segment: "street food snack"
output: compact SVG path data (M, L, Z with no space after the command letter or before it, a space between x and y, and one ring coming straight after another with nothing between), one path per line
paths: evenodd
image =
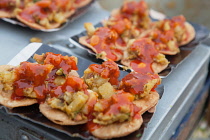
M91 49L96 53L98 58L105 59L109 59L113 61L118 61L122 58L123 52L126 48L126 44L123 40L118 34L115 30L110 29L107 27L102 27L96 28L90 23L85 23L84 25L87 31L87 36L82 36L84 37L79 38L79 42L83 45L84 45Z
M40 64L33 63L27 62L21 62L19 66L15 67L7 65L1 66L0 71L0 76L1 94L0 103L6 106L11 108L30 105L35 103L44 101L48 95L51 88L63 84L65 81L65 74L75 75L78 76L78 74L74 71L72 72L71 70L78 70L76 65L77 61L76 57L71 57L58 55L51 53L47 53L42 55L36 55L34 56Z
M45 88L45 84L44 82L48 75L51 71L53 67L52 65L43 65L26 62L21 62L20 66L14 67L6 65L1 66L0 75L0 82L1 86L0 97L0 104L1 104L7 107L12 108L16 107L32 105L45 98L46 91Z
M113 61L106 61L101 64L91 64L84 72L83 78L85 82L88 86L88 88L98 93L100 99L101 98L107 98L111 97L114 93L114 90L117 89L119 82L118 77L119 79L120 73L120 72L117 64Z
M80 77L70 75L66 78L65 83L50 90L50 97L47 99L45 103L41 104L39 108L41 113L47 117L50 120L57 124L64 125L74 125L83 124L87 122L88 120L88 116L97 100L97 94L92 91L87 89L87 85L85 84L83 79L79 78Z
M170 30L174 32L174 36L176 39L179 46L184 45L185 45L194 39L195 35L195 31L193 27L190 23L186 22L186 20L184 16L182 15L178 16L177 16L170 18L172 19L166 19L155 22L155 28L156 28L164 32Z
M155 106L159 100L159 96L155 89L160 83L161 81L157 74L142 74L135 72L130 73L121 80L117 79L120 77L120 71L118 65L113 61L106 61L101 64L92 64L85 70L82 78L80 78L77 72L77 58L73 56L64 56L60 54L55 54L51 52L47 52L40 55L36 54L34 56L36 63L25 62L21 62L20 65L15 67L6 65L0 67L0 104L10 108L23 106L27 106L38 103L40 112L47 118L54 123L61 125L73 125L86 124L89 131L94 137L105 139L125 136L139 129L143 123L142 114Z
M141 34L139 38L147 38L151 39L154 43L156 49L161 53L167 55L174 55L180 52L180 50L176 39L174 35L174 32L172 30L162 31L156 28L149 30L144 32L144 33Z
M156 91L157 86L161 83L161 79L160 78L157 74L143 73L131 72L123 78L120 82L119 89L123 90L130 93L135 96L135 99L134 104L141 108L141 114L142 114L147 111L153 107L157 104L159 99L159 95Z
M110 97L106 99L101 99L95 104L93 113L92 114L91 121L88 122L88 128L91 133L92 134L98 138L107 139L125 136L139 129L143 121L140 113L141 107L137 107L133 102L134 101L134 97L132 94L125 92L122 90L116 90L114 94Z
M146 38L139 38L141 39L134 40L130 40L129 44L128 42L128 47L126 51L124 51L123 59L121 61L122 64L131 68L135 71L142 73L158 73L165 69L168 65L169 62L168 61L163 54L159 53L157 49L155 48L154 44L150 39Z

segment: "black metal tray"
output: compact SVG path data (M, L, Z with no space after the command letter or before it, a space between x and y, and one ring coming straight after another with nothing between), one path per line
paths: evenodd
M36 124L43 126L47 128L50 128L58 132L60 132L69 136L70 137L68 138L77 137L84 139L97 139L88 132L87 129L86 124L74 126L66 126L58 125L52 122L42 115L39 111L39 106L40 105L36 104L35 105L24 107L20 107L12 109L7 108L1 105L0 104L0 109L4 109L7 113L8 114L13 116L17 116L24 119L24 120L28 120ZM154 113L148 113L148 112L143 115L143 119L144 121L140 129L129 135L125 137L119 138L118 139L139 139L142 135L144 130L151 118L153 114ZM37 43L35 45L39 45L40 46L36 51L34 54L40 54L48 52L52 52L58 54L66 55L71 56L72 54L71 50L66 50L64 51L56 49L55 47ZM91 61L83 58L77 55L78 59L78 72L80 76L82 76L85 69L87 69L89 65L95 63ZM159 94L161 98L164 92L164 86L160 84L157 88ZM120 73L120 77L119 79L123 78L124 76L128 74L128 72L121 70ZM35 62L33 59L33 54L27 61L31 62ZM29 45L26 47L30 48L31 47L36 47L33 45ZM26 51L23 50L22 53L28 53L27 51L29 50L25 49Z

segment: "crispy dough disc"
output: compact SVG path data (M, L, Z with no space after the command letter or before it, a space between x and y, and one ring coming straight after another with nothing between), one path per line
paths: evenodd
M53 122L57 124L64 125L74 125L83 124L87 122L88 121L87 119L80 121L75 121L70 118L66 113L60 110L51 108L46 102L42 104L40 104L39 108L41 113L47 118ZM88 90L89 94L90 92L93 93L95 93L90 90ZM91 94L94 95L96 94Z
M36 29L41 30L44 29L42 30L48 29L52 29L57 28L63 23L54 23L50 24L50 26L51 27L47 28L37 23L33 23L29 22L21 17L22 16L16 15L16 18L22 22L30 27ZM67 18L74 14L76 12L73 10L65 14L65 18Z
M187 30L187 34L189 35L187 39L182 41L179 45L186 45L187 44L195 38L196 33L194 28L190 23L186 22L185 21L185 26Z
M91 132L92 134L93 135L99 138L104 139L108 139L120 137L125 136L139 129L143 122L143 120L141 116L140 117L139 119L133 119L130 121L120 123L116 123L105 126L102 126L98 128Z
M55 109L51 108L46 102L42 104L40 104L39 108L41 113L47 118L53 122L57 124L64 125L74 125L83 124L87 122L87 120L77 121L79 122L74 121L64 112L57 109Z
M75 3L75 7L77 8L81 8L89 4L92 0L84 0L78 4Z
M159 73L165 69L166 67L167 69L168 64L163 65L155 62L152 63L152 68L154 72L155 73Z
M154 62L152 64L152 68L154 72L155 73L159 73L165 69L166 67L167 69L168 64L164 65ZM126 60L122 59L121 62L123 65L127 66L132 69L130 65L131 60Z
M37 101L36 99L25 98L20 100L11 100L12 91L6 93L3 91L1 91L0 94L0 104L1 104L9 108L12 108L25 106L29 106L34 104L38 102ZM7 96L2 96L5 95Z
M175 55L180 52L180 49L178 47L177 49L172 51L173 50L159 50L159 52L165 55Z
M142 114L144 113L153 107L158 103L159 99L159 94L156 92L152 92L145 97L138 100L135 100L134 103L137 107L141 107L142 108L140 112Z
M159 50L160 53L167 55L174 55L180 52L180 50L181 49L177 48L173 50ZM152 29L148 30L147 30L142 33L141 34L138 38L143 38L149 34L151 33L149 32L153 32L151 31L155 29L153 26Z
M0 18L14 18L15 17L14 14L10 13L11 12L1 11L0 9Z
M4 91L2 90L3 86L4 85L0 85L0 104L1 104L7 107L12 108L16 107L27 106L37 103L37 100L36 99L26 98L19 100L12 100L11 97L13 91ZM14 67L15 66L5 65L1 65L0 68L0 72L2 72Z

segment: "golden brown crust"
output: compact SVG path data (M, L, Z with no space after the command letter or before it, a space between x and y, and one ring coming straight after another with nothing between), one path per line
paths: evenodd
M187 39L182 41L179 45L181 46L182 45L186 45L187 44L195 38L196 33L194 28L190 23L186 22L185 21L185 25L187 32L188 36Z
M165 65L155 62L152 63L152 68L154 73L160 73L162 71L166 68L167 68L168 64L165 64Z
M144 113L153 107L158 103L159 99L159 94L156 92L151 92L151 93L143 98L139 99L140 100L135 100L134 103L137 107L141 107L142 108L140 112L141 112L142 115Z
M34 104L38 102L37 101L36 99L25 98L20 100L13 100L11 99L12 91L5 93L7 92L1 91L0 94L0 104L1 104L9 108L12 108L25 106L29 106Z
M166 55L175 55L180 52L179 48L176 48L178 49L171 51L173 50L160 50L159 52Z
M130 121L120 123L116 123L105 126L102 126L98 128L91 132L93 135L99 138L104 139L108 139L120 137L125 136L139 129L143 122L143 120L141 116L140 117L139 119L133 119Z
M177 47L176 49L170 50L159 50L160 53L167 55L175 55L180 52L180 49ZM151 29L147 30L146 30L140 34L141 35L137 38L142 38L146 36L155 29L154 25Z
M57 124L64 125L74 125L83 124L87 122L87 120L77 121L77 122L73 120L64 112L57 109L55 109L51 108L46 102L42 104L40 104L39 108L41 113L47 118L53 122Z
M78 4L75 3L75 7L77 8L81 8L89 4L92 0L84 0Z
M37 101L36 99L26 98L19 100L13 100L12 101L11 96L13 92L12 90L8 91L3 91L3 84L2 86L0 82L0 104L1 104L9 108L13 108L17 107L26 106L32 105L38 102ZM7 65L1 65L0 68L0 72L6 71L7 70L13 68L13 66Z

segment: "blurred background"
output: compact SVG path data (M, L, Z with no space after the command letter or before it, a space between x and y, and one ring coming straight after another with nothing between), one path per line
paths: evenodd
M201 24L207 26L210 30L210 14L209 16L210 10L210 0L145 0L149 5L149 7L153 9L163 13L167 15L168 16L174 16L182 14L186 17L187 20L196 23ZM99 2L102 6L104 8L110 11L115 8L119 7L123 2L125 0L99 0Z

